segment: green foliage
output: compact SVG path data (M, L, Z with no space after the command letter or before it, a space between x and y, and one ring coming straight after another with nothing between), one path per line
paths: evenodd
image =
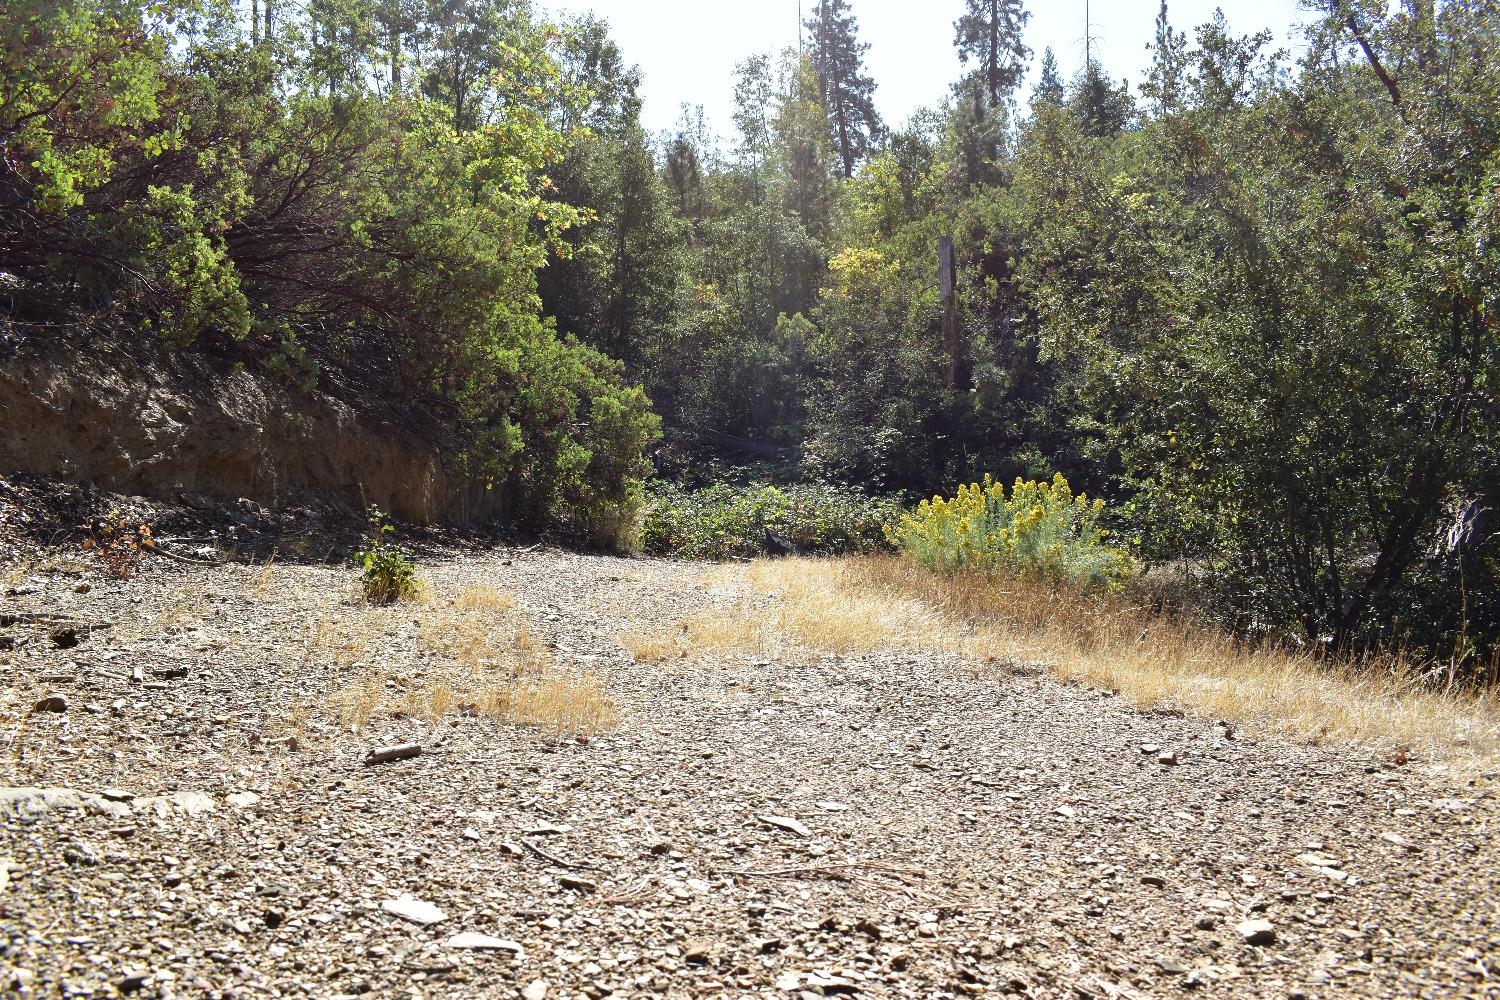
M420 595L421 585L415 575L415 567L410 550L391 542L395 530L378 508L373 505L368 510L369 533L364 547L352 555L354 566L362 572L361 585L364 597L370 604L383 605L413 599Z
M1092 587L1118 587L1130 574L1134 564L1126 551L1107 542L1108 532L1099 526L1105 502L1074 494L1065 478L1057 473L1049 483L1017 479L1008 497L1002 484L985 475L983 482L962 486L952 500L938 496L923 501L888 533L891 541L905 554L925 567L946 571L1005 572L1025 574Z
M857 40L858 26L847 0L821 0L804 25L808 30L812 61L817 77L820 99L826 114L830 144L838 157L843 178L852 177L855 165L871 154L884 133L884 126L874 106L875 81L864 72L863 61L868 45Z
M1441 655L1447 643L1432 641L1432 587L1451 593L1432 558L1456 505L1494 493L1500 478L1491 430L1497 410L1496 292L1490 209L1500 131L1500 23L1492 6L1452 3L1435 24L1406 14L1335 19L1326 24L1294 90L1262 37L1234 38L1220 21L1204 26L1186 60L1179 110L1164 110L1138 134L1097 140L1065 113L1041 117L1021 159L1017 183L1027 189L1032 233L1020 277L1039 314L1043 350L1069 366L1058 392L1092 462L1119 467L1150 557L1191 557L1207 567L1237 623L1259 630L1289 630L1340 649L1413 641ZM1404 67L1394 92L1379 81L1374 65ZM1461 628L1452 610L1444 615L1449 636Z
M591 216L560 200L548 171L558 167L588 91L559 71L562 36L533 19L527 6L495 0L462 3L278 5L274 35L258 23L251 33L224 0L23 2L0 7L0 183L0 245L16 287L13 319L23 331L56 329L57 312L104 327L124 317L179 351L200 345L235 351L308 391L322 384L373 409L402 414L441 443L452 471L510 496L512 510L594 534L619 534L634 509L643 454L657 427L644 394L626 383L621 369L544 320L536 275L551 254L568 255L563 235ZM618 318L599 341L614 350L632 341L652 317L650 299L672 301L676 286L669 276L660 292L624 294L592 313ZM635 182L656 193L651 164L637 156L616 219L630 215L629 230L665 239L650 216L636 221ZM652 259L659 245L630 244L630 259ZM642 149L639 127L616 141Z
M883 547L886 532L903 510L895 500L872 497L855 488L817 483L804 483L781 487L770 485L739 486L722 482L694 492L660 480L649 485L642 543L648 553L685 558L719 559L760 555L768 551L768 533L778 542L803 553L848 553L870 551Z

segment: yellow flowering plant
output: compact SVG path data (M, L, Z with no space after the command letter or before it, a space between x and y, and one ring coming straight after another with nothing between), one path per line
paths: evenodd
M1049 483L1017 479L1008 496L1005 487L987 474L981 482L961 486L953 499L938 496L923 501L888 530L888 540L921 565L945 571L1016 572L1039 575L1094 587L1114 587L1122 583L1133 570L1133 561L1124 549L1107 543L1108 532L1098 524L1105 508L1102 500L1092 500L1085 494L1074 495L1066 479L1058 473Z

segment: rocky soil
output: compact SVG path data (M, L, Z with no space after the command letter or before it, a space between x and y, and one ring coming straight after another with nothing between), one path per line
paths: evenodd
M1039 671L907 654L689 657L665 667L636 664L618 639L740 597L743 575L727 568L514 548L436 554L422 564L436 608L363 609L350 570L320 565L194 566L154 559L133 582L111 582L67 550L11 551L0 571L0 825L0 991L20 996L780 997L1403 997L1500 996L1496 774L1447 775L1431 762L1385 760L1366 751L1253 740L1213 721L1136 712L1111 694L1060 684ZM360 680L375 675L394 696L443 666L423 634L445 602L477 584L515 593L515 609L493 612L497 631L530 630L558 663L601 674L620 715L617 727L587 739L568 739L464 712L426 723L385 705L355 732L337 707ZM367 765L372 749L418 743L416 757Z

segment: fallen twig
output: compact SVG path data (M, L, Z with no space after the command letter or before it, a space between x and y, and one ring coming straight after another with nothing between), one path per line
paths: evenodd
M596 871L601 867L593 863L575 862L560 858L545 851L527 839L523 837L520 842L527 849L539 857L555 865L566 868L581 870L591 869Z
M216 566L223 565L224 560L208 560L196 559L174 553L155 545L146 547L141 550L179 562L191 565L208 566Z
M652 876L648 876L642 881L618 894L598 899L600 905L626 905L639 903L651 897L650 887L652 880Z
M916 869L901 868L884 863L873 862L839 862L816 865L797 866L759 871L726 869L725 874L752 877L795 877L820 875L838 880L851 877L849 873L859 870L867 870L890 875L904 882L911 879L923 879L929 876L926 872Z
M40 612L7 612L0 615L0 627L8 627L21 624L77 625L83 625L77 619L72 616Z

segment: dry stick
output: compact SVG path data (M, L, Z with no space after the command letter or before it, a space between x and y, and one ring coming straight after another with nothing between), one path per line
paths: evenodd
M80 624L78 620L72 616L40 612L8 612L0 615L0 627L7 627L22 624Z
M143 550L166 558L190 565L209 566L216 566L223 565L223 560L201 560L179 555L155 546L150 546L143 549Z
M592 863L574 862L563 859L549 853L534 844L529 840L522 838L521 842L523 846L539 857L557 866L572 869L588 869L599 870L600 866Z
M902 881L926 878L928 873L915 869L904 869L878 862L844 862L757 871L726 869L725 874L749 877L767 877L771 878L819 875L834 878L850 878L849 872L861 869L888 874Z
M652 878L648 876L638 884L618 894L598 899L598 903L602 905L620 905L637 903L650 897L649 890Z

